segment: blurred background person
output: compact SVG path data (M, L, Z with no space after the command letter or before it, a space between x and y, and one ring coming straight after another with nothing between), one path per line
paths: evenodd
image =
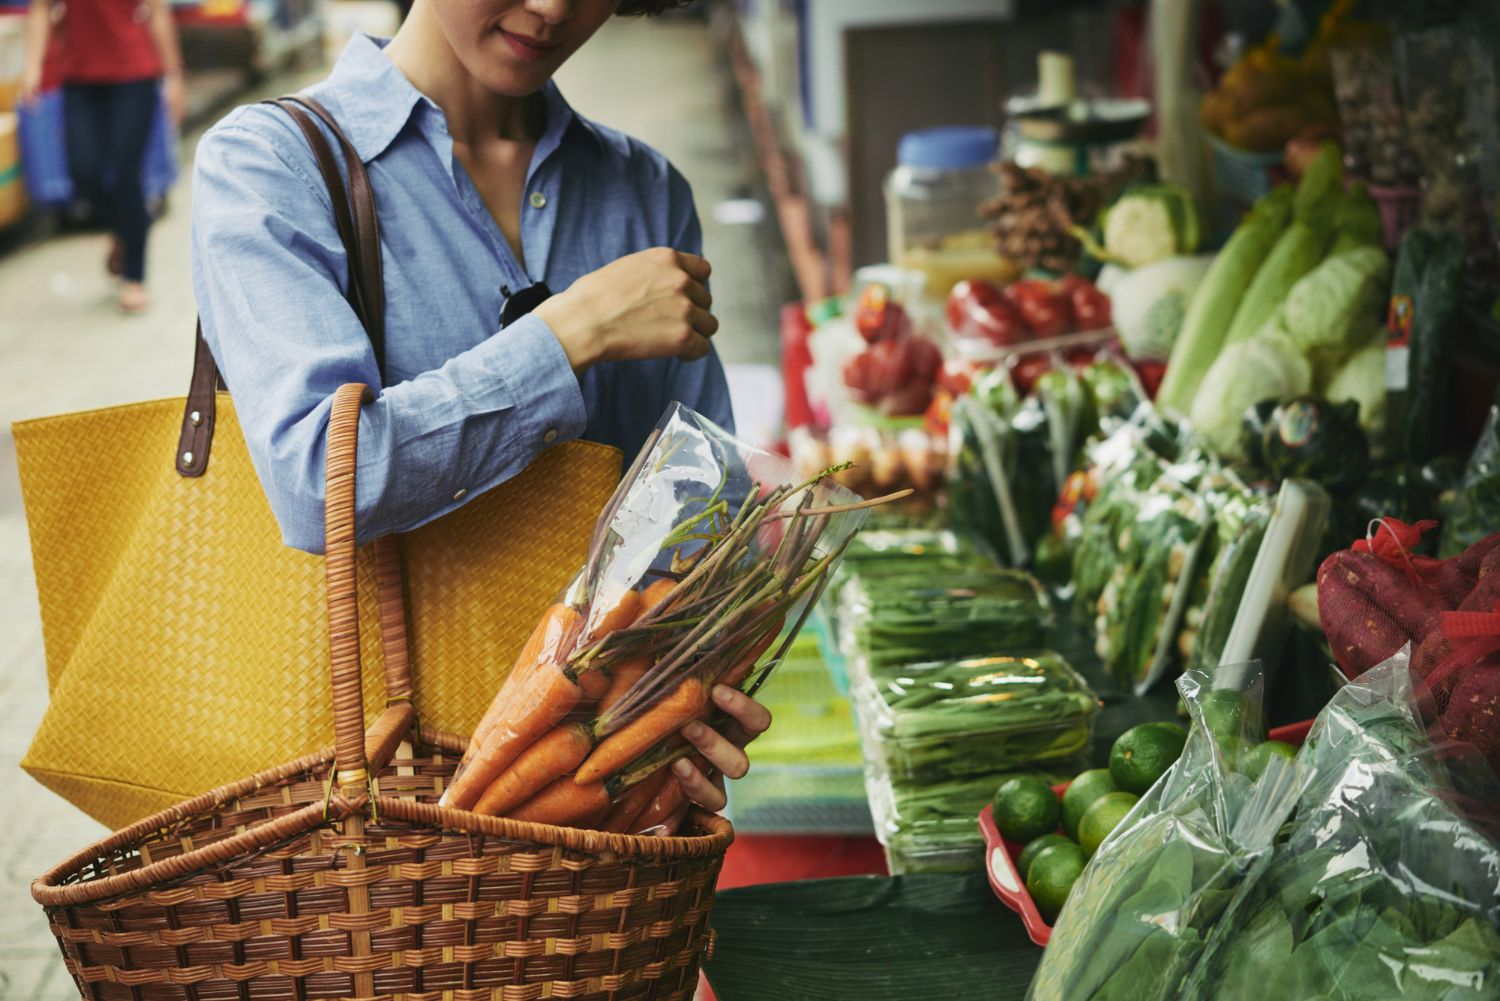
M185 109L185 91L180 50L168 0L31 0L26 34L26 63L21 90L21 103L30 103L40 90L49 45L62 46L65 135L69 169L78 197L88 202L112 235L107 261L109 272L123 279L118 301L123 311L141 313L150 303L145 285L146 247L151 219L142 182L142 161L155 116L163 99L174 122L180 125Z

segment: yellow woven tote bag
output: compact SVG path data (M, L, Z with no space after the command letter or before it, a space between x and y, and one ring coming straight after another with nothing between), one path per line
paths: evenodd
M13 427L42 615L50 705L22 765L38 781L113 828L264 767L314 751L332 741L323 560L285 546L252 466L228 394L216 392L217 370L200 336L190 396L21 422ZM548 450L521 475L401 539L406 574L410 650L417 679L412 700L423 723L458 733L470 733L537 618L583 559L593 522L618 482L621 458L615 449L576 441ZM298 122L320 155L350 256L355 303L380 353L382 303L374 201L357 156L347 156L354 214L323 135L301 110ZM371 558L361 553L361 637L365 700L373 718L383 707L383 658Z

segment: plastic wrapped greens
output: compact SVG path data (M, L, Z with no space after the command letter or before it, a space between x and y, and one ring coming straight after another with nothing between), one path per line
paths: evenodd
M1423 998L1464 1001L1500 996L1500 848L1493 836L1500 790L1493 773L1463 748L1431 745L1420 721L1404 652L1343 688L1321 714L1297 760L1308 778L1295 818L1265 867L1218 924L1199 928L1211 937L1203 959L1186 985L1182 997L1218 1001L1287 997L1351 1001L1370 998Z
M912 783L936 783L975 776L991 776L1037 762L1072 756L1087 751L1099 699L1063 657L1047 650L1028 654L987 656L917 664L872 671L856 689L861 721L871 735L872 754L895 779Z
M1006 780L1023 775L1034 776L1051 785L1063 782L1078 769L1080 762L1071 761L1008 772L996 773L972 779L911 785L893 781L873 768L865 778L878 838L885 847L892 875L919 872L957 872L978 870L983 867L984 841L974 818Z
M1298 771L1276 757L1255 780L1235 770L1235 750L1263 736L1259 673L1222 669L1213 676L1197 672L1184 675L1177 684L1194 722L1181 757L1139 801L1101 844L1068 896L1027 997L1033 1001L1167 1001L1178 998L1184 981L1195 970L1210 932L1230 908L1238 889L1268 864L1275 836L1298 799Z
M1211 532L1209 512L1202 498L1166 473L1141 494L1135 504L1134 517L1121 523L1110 573L1095 607L1096 652L1120 685L1142 694L1163 676L1194 579L1200 547Z
M842 648L848 653L859 652L875 667L959 657L999 650L1027 650L1041 648L1053 620L1050 604L1036 581L1023 572L995 567L935 573L925 560L912 560L910 569L855 577L843 591L839 615Z

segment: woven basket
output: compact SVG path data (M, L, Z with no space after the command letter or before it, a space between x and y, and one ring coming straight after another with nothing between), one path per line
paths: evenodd
M32 885L82 996L97 1001L211 1001L404 998L410 1001L527 1001L544 997L629 1000L691 998L719 870L733 834L728 821L702 812L688 817L688 836L653 839L493 819L435 805L467 742L457 735L417 726L410 695L398 548L391 539L376 543L379 612L386 650L387 706L368 730L364 730L354 539L354 455L363 386L344 386L337 393L329 426L326 570L335 745L172 807L80 851L39 878Z

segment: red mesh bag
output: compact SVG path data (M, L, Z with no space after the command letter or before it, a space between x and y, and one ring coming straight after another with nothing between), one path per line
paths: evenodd
M1500 772L1500 533L1484 538L1453 559L1441 560L1410 552L1433 522L1410 525L1393 519L1376 522L1367 538L1327 558L1318 572L1319 617L1340 670L1351 678L1386 660L1410 642L1413 650L1412 666L1431 690L1435 715L1433 726L1449 739L1472 742Z

